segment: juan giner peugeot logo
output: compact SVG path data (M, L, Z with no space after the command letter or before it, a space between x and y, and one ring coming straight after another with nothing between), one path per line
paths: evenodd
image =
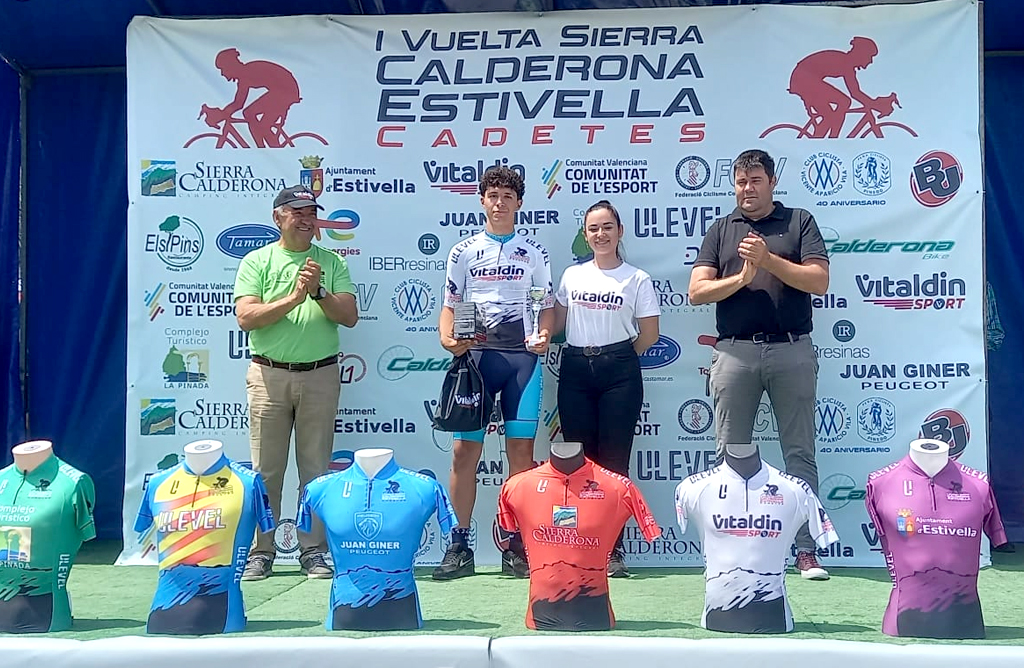
M642 369L653 369L665 367L677 360L681 353L681 347L676 341L666 336L662 335L644 354L640 356L640 364Z

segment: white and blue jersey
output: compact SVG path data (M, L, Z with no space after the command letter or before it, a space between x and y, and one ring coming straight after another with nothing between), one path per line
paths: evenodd
M455 521L455 514L446 491L433 478L399 467L393 459L370 480L356 464L341 472L321 476L307 485L300 503L298 525L301 530L309 531L314 513L324 522L335 570L326 625L327 630L393 630L422 628L422 621L413 572L413 565L424 527L432 514L436 514L442 534L449 534Z
M544 248L532 240L516 235L503 242L485 232L480 232L456 244L450 252L447 265L444 305L450 307L467 300L477 304L486 329L486 340L480 344L481 348L508 350L525 350L525 337L532 332L532 312L529 305L528 293L531 287L542 287L548 290L541 309L554 307L549 255Z

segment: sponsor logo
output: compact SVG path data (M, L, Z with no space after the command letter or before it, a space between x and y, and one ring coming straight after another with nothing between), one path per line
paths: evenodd
M366 362L361 356L354 354L339 353L340 380L342 384L353 384L358 382L365 378L368 368Z
M446 164L432 160L423 162L424 172L432 188L460 195L477 195L479 191L479 182L486 169L492 166L506 166L519 174L526 182L526 168L520 164L510 164L509 158L502 158L486 164L483 160L479 160L474 164L462 165L452 161Z
M154 196L175 197L177 193L176 188L177 175L175 160L141 160L141 195L146 196Z
M412 259L400 256L370 256L368 264L371 271L417 273L427 271L433 271L444 272L446 267L446 259L430 259L422 258Z
M962 414L954 409L945 408L936 411L927 416L922 423L919 433L919 438L940 440L949 444L949 457L956 459L961 455L969 444L970 432L969 424Z
M748 537L775 538L781 535L783 524L781 520L773 518L770 514L740 516L713 514L712 518L713 526L717 531L738 537Z
M148 318L151 323L153 321L166 310L161 305L160 300L166 286L161 282L148 291L144 292L144 303L148 311Z
M197 317L208 318L233 317L235 313L235 307L233 297L233 285L225 283L212 282L208 283L172 283L168 284L167 300L169 305L173 306L174 316L179 317ZM180 345L197 345L187 343L183 341L171 342Z
M603 195L634 194L656 194L658 182L649 178L647 159L586 159L582 160L566 159L561 173L564 180L568 183L570 192L574 194ZM549 187L549 197L553 195ZM559 185L554 191L561 190Z
M559 211L543 209L541 210L520 210L515 213L515 231L519 234L525 236L536 235L537 226L546 225L560 225ZM468 228L484 227L487 221L486 212L473 210L469 212L454 211L445 213L438 223L442 227L459 228L459 236L465 236L471 235L481 230Z
M209 371L209 349L179 349L172 345L162 363L162 370L164 374L164 389L208 389Z
M833 337L838 341L843 343L852 341L856 334L856 327L850 320L840 320L833 324L832 331Z
M404 501L406 498L406 494L401 490L399 481L395 480L390 480L381 496L381 501Z
M273 543L276 551L279 553L288 555L298 553L300 546L297 535L297 527L293 519L280 519L275 530Z
M173 196L196 198L225 198L229 197L250 198L275 196L279 191L288 186L285 179L256 172L251 164L211 164L199 160L190 171L184 171L176 176L176 188L172 188ZM170 171L177 173L174 161L147 161L143 161L143 195L148 185L152 193L152 185L164 189L158 195L166 195L168 182L147 184L147 179L152 176L163 178L169 166ZM162 168L154 172L151 167L153 162L159 162L163 164ZM148 162L151 166L148 171L146 167Z
M685 190L690 191L698 191L705 187L711 178L711 169L706 160L699 156L686 156L677 163L675 171L676 182Z
M734 197L734 176L732 166L733 162L732 158L716 158L713 166L702 156L690 155L679 161L675 168L675 183L683 190L675 192L675 198L698 197ZM783 156L778 158L775 165L777 179L781 182L788 158ZM772 193L777 196L785 196L789 192L777 187Z
M432 315L436 306L436 299L429 285L425 282L416 278L410 278L399 283L396 287L391 300L392 309L396 315L406 322L420 322Z
M770 484L766 484L759 498L759 502L764 505L784 505L785 499L783 495L779 493L779 489L778 485Z
M705 401L698 399L690 399L681 405L677 414L678 423L683 430L692 435L700 435L705 433L713 426L714 415L710 405Z
M801 174L801 180L806 189L817 197L830 197L838 193L846 183L848 176L847 170L841 158L831 152L817 152L808 157L804 162Z
M301 104L300 89L294 74L282 65L247 53L248 62L242 63L242 55L237 48L226 48L219 52L212 63L228 83L216 101L225 103L223 109L203 103L197 121L201 121L215 132L204 131L185 141L184 149L196 144L203 148L243 148L273 148L294 147L297 140L311 140L327 146L327 140L314 132L294 130L294 123L287 131L285 125L286 119L302 118L291 108ZM241 109L228 111L232 107L231 97L241 97ZM242 88L239 76L246 71L246 88ZM250 68L242 70L255 62L260 63L255 72ZM247 94L253 89L265 89L257 95ZM233 82L236 88L234 92L229 89ZM251 108L258 104L257 111Z
M556 379L559 378L560 368L560 361L562 357L564 347L564 343L552 343L548 348L544 356L544 361L545 367Z
M916 531L916 526L913 517L913 511L910 509L901 509L897 511L896 525L897 531L901 536L912 536Z
M963 169L955 157L945 151L932 151L920 157L913 166L910 178L910 189L915 199L925 207L936 208L951 200L957 193L963 181Z
M327 178L325 190L330 193L353 194L360 195L364 194L377 195L396 195L415 194L416 188L414 183L405 181L404 178L392 178L388 181L386 177L378 175L376 167L343 167L325 167L325 174Z
M584 485L579 495L579 499L605 499L605 492L599 488L599 483L593 480L588 479Z
M851 501L863 501L866 497L866 490L859 488L853 478L843 473L839 473L827 476L819 485L819 499L826 510L833 511L846 507Z
M657 341L646 351L640 357L640 365L642 369L656 369L665 367L676 361L681 356L681 347L676 341L662 334Z
M379 417L376 408L338 408L336 419L334 421L334 434L391 434L416 433L416 424L411 420L403 417L383 418Z
M198 224L184 216L172 215L165 218L160 224L156 233L150 233L145 236L144 252L155 254L166 266L169 271L178 272L189 271L200 256L204 247L204 240L202 231Z
M359 511L354 514L354 524L357 531L363 538L369 541L374 539L380 532L383 526L383 514L379 512L366 510L368 511Z
M890 189L892 184L891 173L891 164L889 158L884 154L872 151L868 151L856 156L853 161L853 184L856 190L865 196L876 197L882 195Z
M221 252L233 258L240 259L250 252L280 239L280 233L277 229L264 225L252 223L247 223L234 226L221 232L216 239L216 245Z
M855 238L850 241L842 241L838 232L832 228L822 227L820 230L830 257L838 255L877 255L894 253L920 257L925 260L938 259L948 259L951 251L955 248L956 244L953 240L946 239L906 240L881 240L872 237L867 239Z
M666 207L661 211L656 207L638 207L634 209L634 220L633 233L636 238L703 238L716 218L722 215L721 206L693 206L691 207ZM689 250L684 256L689 258Z
M933 272L930 277L925 278L915 272L910 279L894 279L888 276L873 279L867 274L856 275L855 279L864 302L898 310L961 310L965 302L966 284L965 279L955 278L947 278L947 272Z
M557 191L562 190L561 185L557 179L558 175L561 170L563 164L560 159L555 159L551 165L542 171L542 181L545 187L547 199L551 199Z
M663 450L657 449L651 450L641 449L635 450L635 465L636 479L645 481L649 480L664 481L680 481L690 476L708 470L716 465L716 453L714 447L702 450Z
M356 237L355 232L349 232L359 226L361 220L358 213L349 209L338 209L333 211L327 216L327 220L334 221L334 225L329 228L324 227L324 231L329 239L340 242L345 242L350 241ZM338 253L344 256L349 254L358 255L361 250L349 248L346 253Z
M551 409L545 412L543 418L543 422L547 430L549 437L549 442L555 442L561 432L560 419L557 404Z
M451 366L451 359L429 357L424 359L419 359L411 348L403 345L396 345L388 348L379 356L377 363L377 370L379 375L386 380L393 381L398 381L415 372L447 371Z
M954 481L950 483L951 489L946 495L947 500L958 502L967 502L971 501L971 495L963 491L963 484L957 481Z
M302 167L299 174L299 183L311 191L315 197L319 197L324 188L324 171L321 166L323 160L322 156L310 155L299 158L299 161Z
M176 404L173 398L152 398L140 400L140 436L175 435L176 419Z
M815 427L818 441L829 444L838 442L846 436L850 429L852 421L844 403L832 397L821 397L816 400L815 413Z
M431 233L427 233L420 236L418 240L417 246L420 252L425 255L433 255L440 250L440 241L438 237Z
M950 381L944 379L970 377L970 364L963 362L944 362L942 363L911 363L899 367L895 364L847 365L845 369L838 374L841 379L861 379L861 390L928 390L947 389ZM906 380L883 380L902 378Z
M858 404L857 415L858 423L857 427L858 435L866 441L873 443L881 443L889 440L896 434L896 409L894 404L888 400L881 397L869 397Z
M375 321L380 320L378 316L369 313L379 286L379 283L367 283L361 282L355 284L356 292L356 297L360 321Z
M554 505L552 511L552 525L556 527L569 528L576 528L578 525L578 511L577 507L562 506Z
M492 538L497 549L502 552L509 548L510 540L514 533L505 530L500 525L496 516L492 523Z

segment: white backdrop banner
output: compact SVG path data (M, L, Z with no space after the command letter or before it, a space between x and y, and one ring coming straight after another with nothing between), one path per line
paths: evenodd
M219 438L237 461L249 460L245 373L250 351L233 315L232 286L241 256L279 237L271 218L272 198L282 186L302 182L314 189L336 228L325 230L321 244L346 258L358 290L360 324L340 333L342 383L332 467L343 470L360 447L392 447L402 465L447 479L453 439L431 429L429 416L449 360L436 335L447 250L461 238L484 229L476 182L486 166L503 163L523 174L527 189L516 230L548 248L556 280L565 267L588 258L579 230L583 210L606 197L622 212L627 260L651 273L661 300L663 337L643 358L646 393L630 468L664 530L664 538L647 545L634 525L627 530L628 562L637 566L700 565L700 540L674 526L672 492L678 481L713 464L715 431L708 382L715 309L691 306L686 295L690 269L711 221L733 210L731 159L747 148L764 148L777 160L777 200L813 211L831 252L829 294L814 299L814 339L820 366L816 418L821 494L842 538L823 558L829 565L882 565L878 540L862 504L867 474L905 455L909 441L923 435L949 441L962 462L984 470L986 460L978 30L976 2L949 1L859 8L769 6L371 17L327 16L232 20L134 19L128 30L129 247L128 400L123 563L153 560L152 538L131 528L148 477L178 461L183 445L196 438ZM502 536L494 526L496 496L507 472L501 431L491 428L479 467L474 539L480 563L497 563ZM539 460L560 431L555 396L560 345L546 356L544 407L536 451ZM292 467L276 542L282 557L295 557L295 475ZM776 426L766 397L754 431L765 458L781 466ZM433 523L423 532L420 563L438 563L448 540Z

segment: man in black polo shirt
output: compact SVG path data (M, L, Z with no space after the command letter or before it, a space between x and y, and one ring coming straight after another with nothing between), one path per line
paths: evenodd
M807 210L788 208L771 198L777 181L773 159L763 150L751 150L741 153L733 164L737 209L716 221L707 232L691 273L689 294L692 305L716 302L718 340L713 353L710 379L714 399L718 458L722 460L725 444L751 443L754 420L762 393L767 390L778 424L780 442L787 472L806 481L817 493L818 478L815 457L815 429L814 418L818 364L809 334L812 329L811 294L825 294L830 279L826 247L812 215ZM813 541L804 525L796 535L797 569L805 579L828 579L828 572L817 563Z

